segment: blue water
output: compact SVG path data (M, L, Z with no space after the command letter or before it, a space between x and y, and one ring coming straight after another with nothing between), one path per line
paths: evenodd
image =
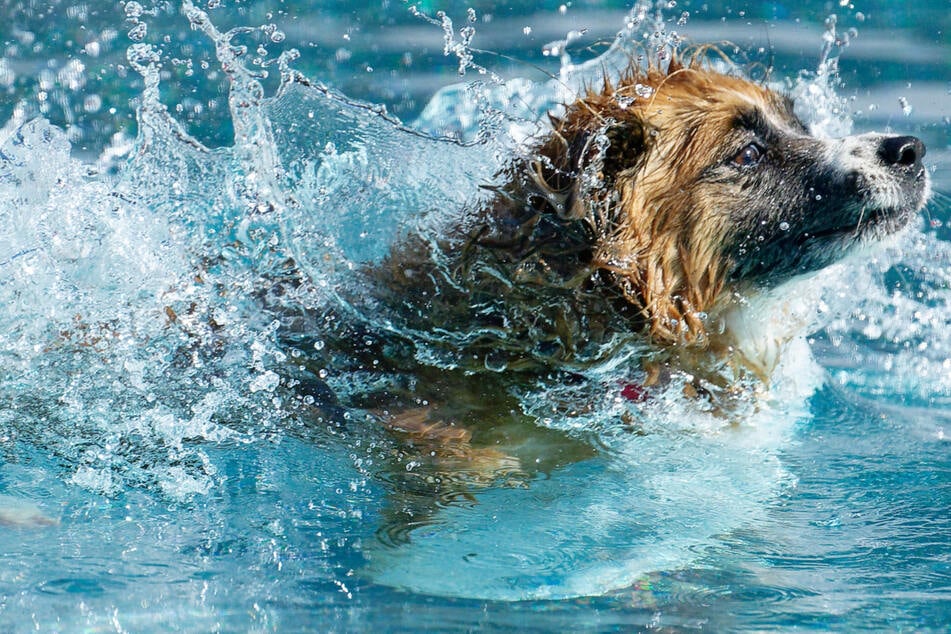
M817 325L788 351L766 402L733 426L685 401L675 388L639 406L616 397L627 368L610 368L570 384L542 379L502 396L487 381L480 398L512 412L473 439L486 461L443 463L409 451L355 405L382 377L360 372L328 352L336 324L323 319L345 305L360 263L377 259L405 223L430 223L472 199L542 112L627 58L607 49L631 8L619 2L475 3L475 57L462 78L456 53L443 54L443 29L409 13L404 3L264 2L204 3L184 14L179 4L6 3L0 13L0 358L0 628L4 631L565 631L947 630L951 617L951 217L951 9L946 2L679 3L627 33L628 42L675 30L697 41L731 41L723 48L752 73L772 63L772 80L799 98L797 109L819 134L891 130L924 138L936 194L917 227L879 250L836 267L820 280ZM302 277L281 296L263 303L291 257ZM466 5L418 4L431 17L444 7L458 28L466 25ZM826 73L816 73L832 11L838 15ZM305 308L309 316L305 332L289 335L288 315ZM582 29L561 56L548 45ZM223 31L253 26L230 40L248 51L238 56ZM460 146L419 131L482 141ZM425 363L446 367L435 347Z

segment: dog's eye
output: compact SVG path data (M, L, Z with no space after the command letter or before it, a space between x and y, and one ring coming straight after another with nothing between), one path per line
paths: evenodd
M732 158L732 163L737 166L744 167L756 166L762 159L763 155L763 150L757 143L751 143L746 146Z

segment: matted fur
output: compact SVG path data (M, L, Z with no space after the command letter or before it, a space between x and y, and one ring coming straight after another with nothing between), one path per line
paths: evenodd
M562 176L583 171L586 156L572 157L570 147L601 129L611 147L601 162L598 179L613 186L615 196L604 196L607 187L600 192L584 191L583 179L573 179L569 216L592 223L596 227L611 227L600 238L593 263L613 274L629 300L642 311L651 338L658 344L709 345L704 318L714 314L730 300L726 279L728 268L722 253L725 225L716 208L723 202L688 187L707 166L724 158L721 143L733 125L739 106L755 104L766 110L782 110L785 98L757 84L709 70L705 63L705 48L672 60L665 70L655 66L642 71L634 67L614 86L608 84L571 104L563 117L554 120L554 137L539 152L563 171ZM561 180L540 170L539 183L544 185Z
M791 100L759 84L713 70L706 60L708 48L674 56L666 66L631 67L617 83L589 89L551 121L551 131L501 171L492 199L477 208L465 210L443 235L411 234L398 242L382 267L375 270L379 299L399 309L392 323L427 342L447 347L454 364L516 369L548 365L576 367L602 362L633 337L679 363L695 365L702 355L721 357L737 343L728 332L738 296L751 295L840 259L855 243L904 227L928 196L927 174L920 163L925 147L913 137L850 137L848 153L843 143L813 138L792 111ZM885 157L887 142L909 139L911 154ZM762 155L763 165L744 165L744 147ZM843 168L845 154L865 162L858 167ZM767 374L770 368L754 363L757 375Z

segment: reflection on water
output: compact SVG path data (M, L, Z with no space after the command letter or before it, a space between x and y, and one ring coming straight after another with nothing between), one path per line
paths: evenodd
M534 13L519 5L477 13L475 45L546 63L553 76L499 84L470 66L466 79L483 80L472 89L448 89L421 108L438 76L422 69L435 59L455 75L460 56L442 60L442 30L410 18L368 46L379 19L363 11L317 13L260 3L211 11L179 6L127 4L117 17L113 6L52 7L54 21L32 9L12 13L0 67L0 86L25 102L7 107L0 137L0 351L6 368L0 379L0 622L16 631L35 618L41 631L58 623L116 629L301 629L318 621L329 629L517 626L529 619L541 629L650 627L727 629L884 627L903 623L934 630L946 623L949 377L947 197L939 195L923 231L917 229L867 264L853 262L830 277L823 301L830 323L810 340L830 379L824 380L803 344L776 378L774 402L735 427L684 402L675 387L645 405L618 397L628 376L622 368L579 379L554 376L512 391L460 373L433 373L432 390L448 381L469 382L472 401L455 405L472 434L448 450L384 429L385 416L368 394L413 379L398 372L362 372L352 359L377 353L371 334L338 322L342 315L386 330L379 313L346 314L360 263L375 260L405 223L430 222L472 200L544 109L628 59L623 46L584 66L591 40L626 27L627 37L730 39L754 62L770 52L805 118L827 133L850 126L916 131L928 141L938 189L947 191L946 69L933 60L948 49L940 40L917 41L929 26L911 25L893 38L884 22L843 9L838 33L856 25L860 35L835 49L844 86L813 72L825 27L815 16L763 26L716 4L666 13L658 36L652 9L638 22L578 3L562 12ZM403 115L421 113L418 128L482 140L469 146L428 137L299 73L384 96ZM489 56L474 61L505 76L530 70ZM547 43L571 38L561 67ZM405 27L425 42L406 59ZM591 32L566 38L565 22L591 24ZM137 117L126 123L128 97L136 97ZM331 343L345 335L353 346L343 354ZM293 43L303 50L300 59L281 54ZM362 64L359 82L341 78ZM234 24L265 26L224 32Z

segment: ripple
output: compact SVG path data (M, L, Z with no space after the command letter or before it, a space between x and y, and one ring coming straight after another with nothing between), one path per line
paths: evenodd
M104 575L94 578L87 576L64 577L48 580L37 585L36 591L44 594L61 595L80 595L90 597L97 597L121 590L127 586L124 582L109 578Z

